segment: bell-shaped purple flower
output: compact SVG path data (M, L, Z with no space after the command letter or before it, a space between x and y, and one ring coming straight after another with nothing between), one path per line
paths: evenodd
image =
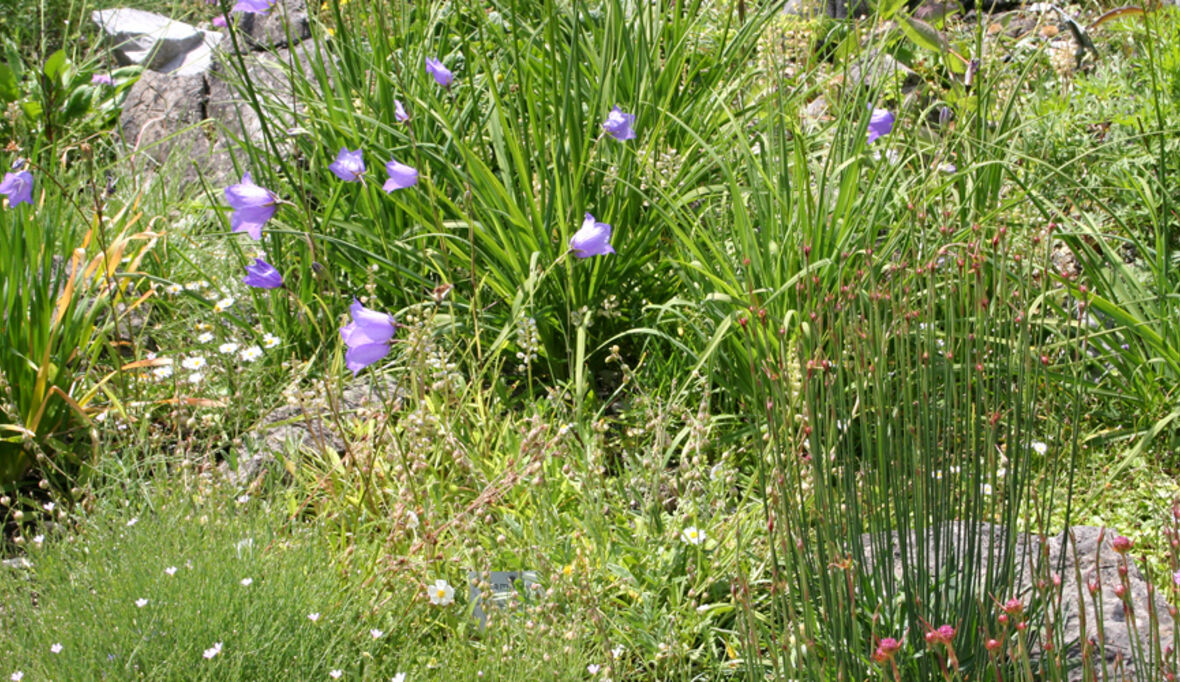
M270 9L275 0L238 0L231 10L237 12L243 12L261 14L266 14Z
M248 172L243 175L242 182L228 187L225 191L226 200L234 211L231 217L231 228L233 232L245 232L255 240L260 240L263 226L274 214L277 208L278 198L274 193L254 183Z
M113 85L113 79L109 74L101 73L94 73L91 82L94 85Z
M0 184L0 193L7 196L10 208L23 203L33 204L32 196L34 179L30 171L19 171L14 173L6 173L3 180Z
M350 308L351 322L340 329L341 336L347 348L345 359L347 368L357 374L362 369L386 356L390 349L390 343L396 330L396 322L391 315L366 308L355 298Z
M892 130L895 119L894 115L887 110L873 108L868 128L868 134L867 143L871 144L875 140L880 137L889 134Z
M429 57L425 58L425 67L427 72L432 75L438 84L449 89L453 81L453 74L439 60Z
M259 288L270 289L274 289L282 286L283 280L281 274L272 266L261 258L255 258L254 264L246 266L247 274L242 281L249 286Z
M395 109L395 120L399 122L407 122L410 118L405 109L402 102L400 100L394 99Z
M623 141L635 138L636 134L632 127L636 117L632 114L625 113L617 106L612 109L603 125L605 131L617 140Z
M571 250L576 257L583 258L599 255L613 254L615 252L610 243L612 228L609 224L597 221L593 215L586 212L582 226L571 238L569 244Z
M418 180L418 171L409 166L392 159L386 165L386 169L388 177L382 187L385 192L389 193L395 190L408 188L415 185Z
M228 22L227 20L227 16L223 14L213 17L212 24L214 27L223 28L227 27Z
M365 170L362 150L350 151L342 147L333 163L329 165L329 169L340 179L347 182L355 182L360 180Z

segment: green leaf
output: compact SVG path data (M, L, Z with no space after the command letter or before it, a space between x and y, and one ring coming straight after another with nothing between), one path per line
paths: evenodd
M67 65L67 59L64 50L58 50L51 55L46 61L43 69L46 76L51 79L57 79L62 73Z
M19 98L20 92L17 80L11 68L6 63L0 63L0 101L7 103L12 102Z
M949 45L945 37L934 27L920 20L909 17L902 17L899 25L904 33L914 42L920 46L935 53L942 54L949 50Z
M66 120L74 119L88 112L91 105L93 90L92 86L82 86L75 90L70 96L63 110L63 114Z
M22 110L29 119L35 120L40 118L43 112L43 109L40 103L31 99L21 102L20 106Z

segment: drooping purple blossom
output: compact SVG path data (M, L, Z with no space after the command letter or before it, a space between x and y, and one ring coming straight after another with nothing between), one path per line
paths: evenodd
M255 258L254 263L246 266L247 274L242 281L249 286L259 288L270 289L274 289L282 286L283 280L281 274L272 266L261 258Z
M0 184L0 193L7 196L10 208L23 203L33 204L32 196L34 179L30 171L19 171L14 173L6 173L3 180Z
M880 137L889 134L892 130L895 119L894 115L887 110L873 108L868 128L868 134L867 143L870 144Z
M415 185L418 180L418 171L410 166L401 163L393 159L386 164L386 169L388 177L382 188L385 192L389 193L395 190L408 188Z
M265 224L275 213L279 199L274 193L254 183L248 172L243 175L242 183L227 187L225 191L226 200L234 211L231 217L231 228L233 232L245 232L256 241L261 239L262 229Z
M237 12L243 12L259 14L266 14L270 9L275 0L238 0L231 10Z
M223 28L227 27L227 15L222 14L215 17L212 21L212 25L215 27Z
M91 85L113 85L113 80L111 75L103 73L96 73L92 75Z
M347 348L345 359L347 368L355 374L387 355L390 349L390 343L396 330L396 322L391 315L366 308L355 298L350 308L351 322L340 329L341 337Z
M453 74L438 60L434 58L428 57L425 60L425 66L426 70L436 81L440 85L449 89L453 81Z
M606 120L603 124L604 130L618 141L623 141L635 138L636 134L632 127L636 117L632 114L625 113L616 105L608 115Z
M409 120L409 116L405 110L403 104L400 100L394 99L395 109L395 119L399 122L406 122Z
M615 253L610 243L612 228L609 224L597 221L593 215L586 212L582 226L570 239L569 246L575 256L581 258Z
M340 179L349 182L359 181L365 170L362 150L350 151L342 147L333 163L329 165L329 169Z

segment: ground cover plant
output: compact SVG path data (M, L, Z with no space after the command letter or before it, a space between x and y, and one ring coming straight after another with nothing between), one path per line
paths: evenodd
M31 8L43 27L6 33L0 76L5 173L0 189L0 504L5 524L0 605L0 673L16 679L614 679L1157 680L1177 674L1180 633L1172 624L1180 581L1180 486L1176 486L1175 147L1180 16L1172 8L1034 7L1003 14L931 13L884 2L855 22L795 16L777 2L326 2L309 7L309 38L285 54L283 87L253 76L247 22L287 12L288 3L242 0L223 4L142 2L135 6L224 29L220 69L260 122L254 136L227 125L206 134L233 138L233 180L213 184L186 155L149 172L119 140L117 118L144 69L117 67L80 19L99 4Z

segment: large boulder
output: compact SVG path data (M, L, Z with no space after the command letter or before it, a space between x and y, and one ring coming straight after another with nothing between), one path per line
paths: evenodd
M119 65L141 65L150 71L188 76L203 73L212 66L213 49L221 42L222 34L214 31L206 31L160 15L136 9L119 8L93 11L91 18L102 34L102 40L111 50Z

